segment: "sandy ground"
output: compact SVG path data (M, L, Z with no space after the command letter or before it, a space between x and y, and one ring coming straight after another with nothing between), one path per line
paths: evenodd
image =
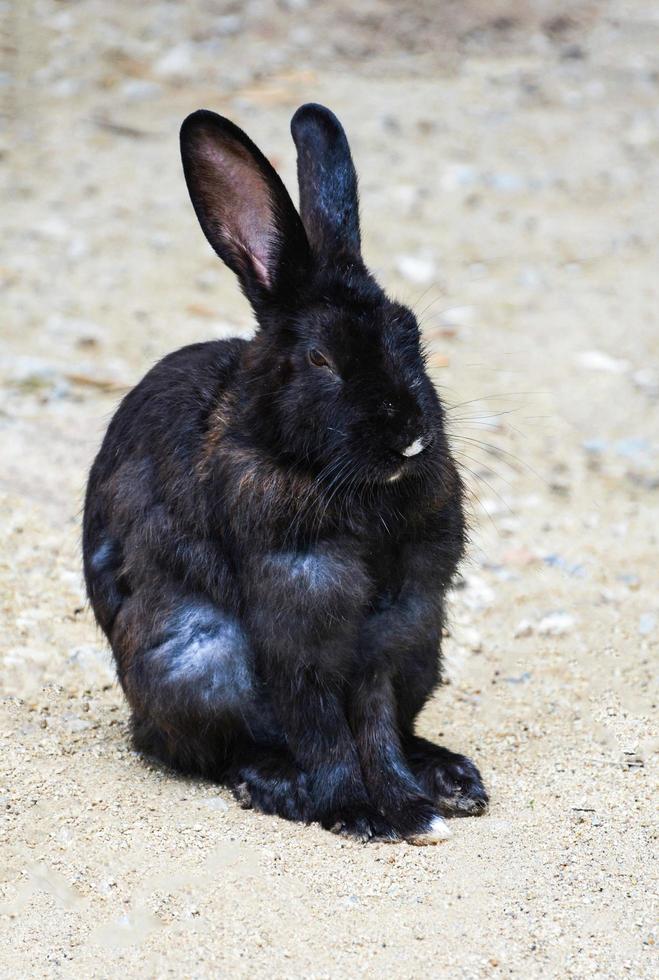
M0 444L2 726L1 971L2 977L595 977L651 977L657 971L653 909L657 732L652 723L659 616L657 541L659 478L659 15L650 3L366 3L251 2L117 3L16 0L2 3L3 195ZM215 108L241 123L273 159L292 188L295 161L287 124L298 103L325 101L345 120L360 171L367 257L389 288L418 309L450 416L455 449L472 487L473 541L463 580L453 594L447 680L421 720L423 733L477 759L492 794L490 815L454 823L452 840L435 848L359 844L239 809L224 789L166 774L146 764L129 748L126 711L105 646L85 605L80 569L80 506L87 471L118 398L163 353L193 340L250 332L250 314L229 273L215 260L197 227L180 172L176 131L185 113L200 106Z

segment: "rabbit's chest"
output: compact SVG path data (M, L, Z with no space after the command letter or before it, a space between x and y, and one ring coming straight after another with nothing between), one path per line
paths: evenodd
M373 611L377 611L388 608L395 603L401 590L405 575L405 562L403 552L398 542L394 540L376 542L368 546L364 556L364 561L367 573L372 585L372 593L370 606Z

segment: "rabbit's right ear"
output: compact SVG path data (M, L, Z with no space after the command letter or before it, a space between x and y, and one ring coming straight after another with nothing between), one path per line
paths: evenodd
M183 123L180 135L182 162L189 193L200 224L211 246L238 277L244 292L257 310L267 304L292 302L296 289L309 273L310 249L301 220L281 180L269 162L243 131L227 119L207 110L199 110L188 116Z
M298 154L298 176L300 195L300 213L313 250L321 261L332 261L340 258L357 259L361 258L361 249L357 177L345 131L336 116L324 106L311 103L300 106L292 118L291 130Z

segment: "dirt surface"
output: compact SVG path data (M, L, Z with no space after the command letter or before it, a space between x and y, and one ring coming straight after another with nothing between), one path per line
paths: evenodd
M657 538L659 487L659 15L648 3L364 3L253 3L5 2L2 77L2 302L0 378L2 681L1 976L6 977L591 977L656 977L653 846L656 842L656 688L652 687L659 633ZM231 277L206 246L190 206L178 159L177 128L188 110L207 105L245 126L294 188L294 155L287 124L296 105L314 99L331 105L347 125L361 179L366 256L386 286L418 310L451 420L454 448L472 488L470 559L452 598L447 680L421 719L422 733L476 759L493 796L488 816L454 822L452 840L436 848L356 843L239 809L224 789L158 771L130 750L126 712L105 645L86 606L80 571L80 509L86 474L117 400L163 353L190 341L251 331L251 316Z

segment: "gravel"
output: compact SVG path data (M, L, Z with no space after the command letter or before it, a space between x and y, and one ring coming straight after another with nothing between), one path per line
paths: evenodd
M642 2L500 4L415 2L355 4L246 0L241 5L27 1L7 11L0 152L5 166L0 278L3 300L0 382L2 671L0 971L4 977L260 977L647 978L656 976L654 885L656 750L658 398L659 356L657 61L659 25ZM360 175L365 253L383 283L418 310L455 450L470 491L470 555L448 605L447 680L419 721L422 734L476 759L491 792L491 811L480 819L454 821L452 839L435 848L360 844L241 809L224 789L168 773L139 758L129 744L127 714L107 653L86 605L80 569L80 513L86 473L119 397L164 353L187 342L251 331L251 317L231 277L207 247L189 205L178 158L177 131L186 112L205 105L236 119L275 161L292 191L296 164L287 126L295 107L308 99L328 103L346 123Z

